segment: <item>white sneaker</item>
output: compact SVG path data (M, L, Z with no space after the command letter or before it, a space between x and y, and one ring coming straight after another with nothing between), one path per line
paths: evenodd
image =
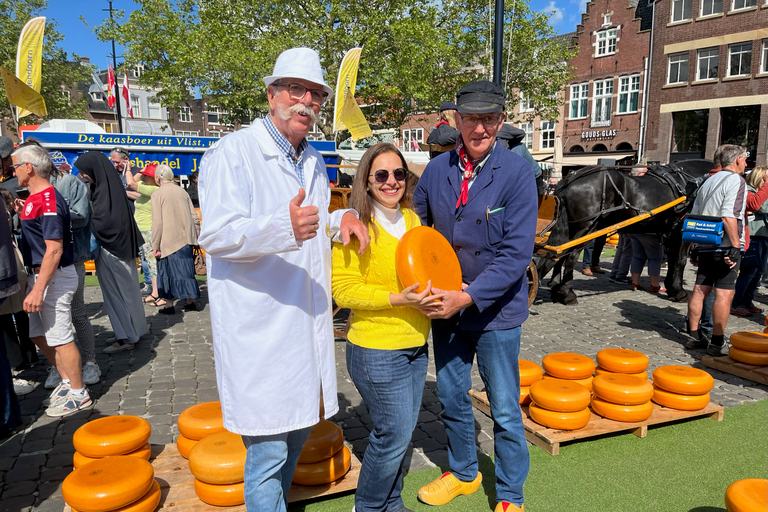
M134 348L134 344L129 343L125 342L121 344L120 342L116 341L110 345L103 350L103 353L108 354L112 354L124 351L132 350Z
M53 389L57 387L61 383L62 379L60 374L55 367L52 366L48 368L49 375L46 380L44 385L45 389Z
M54 403L46 409L46 415L53 417L60 417L65 416L93 407L94 403L91 399L86 388L82 396L77 396L70 391L67 394L65 398L57 403Z
M44 399L42 403L43 406L50 406L54 405L64 399L68 394L70 390L70 384L68 383L61 382L51 393L48 398Z
M14 389L15 394L19 396L25 395L31 392L35 389L35 385L29 381L22 379L13 379Z
M86 362L82 369L82 380L85 385L91 385L95 384L99 382L101 377L101 372L99 367L96 363L90 362Z

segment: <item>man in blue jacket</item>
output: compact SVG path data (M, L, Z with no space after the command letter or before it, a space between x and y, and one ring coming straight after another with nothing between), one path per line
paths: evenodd
M486 387L494 421L497 512L523 510L523 485L529 469L529 458L519 404L519 371L518 360L522 322L528 317L526 269L532 257L537 213L537 196L533 170L525 159L496 144L496 135L504 120L505 92L500 86L487 81L468 83L457 95L459 139L455 150L440 155L428 164L414 193L413 201L423 225L433 226L451 243L461 264L463 284L461 291L434 291L445 294L442 309L431 315L439 397L443 407L442 416L447 432L450 471L419 490L419 500L432 505L446 504L458 495L476 492L481 482L476 451L474 418L470 397L472 360L477 356L479 372Z

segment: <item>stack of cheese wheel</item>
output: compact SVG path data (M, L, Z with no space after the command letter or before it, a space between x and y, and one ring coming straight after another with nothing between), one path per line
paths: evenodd
M351 465L351 454L343 442L343 434L340 428L334 423L322 419L312 428L309 438L305 443L299 458L292 482L301 485L322 485L331 483L346 475Z
M768 480L764 479L743 479L733 483L727 488L725 496L725 503L728 512L765 512L768 508Z
M197 495L203 502L216 506L235 506L244 504L244 473L246 457L246 449L242 441L241 436L224 430L207 436L198 441L192 448L189 454L189 468L194 477L194 488Z
M729 356L735 361L756 366L768 366L768 334L755 332L738 332L730 335L730 340L731 346L729 350Z
M597 367L594 374L597 376L604 374L622 374L633 375L644 380L648 380L647 368L649 364L649 360L647 356L637 351L626 349L615 348L602 350L596 354Z
M201 403L190 407L184 410L179 416L177 424L180 434L177 438L177 448L182 457L189 458L190 451L198 441L209 435L224 431L220 401Z
M69 474L62 484L62 494L65 501L71 508L73 512L108 512L112 511L127 512L153 512L158 506L161 496L160 486L154 479L154 470L151 464L143 459L127 456L110 456L87 463Z
M73 457L73 464L76 470L86 464L105 457L121 455L126 455L148 461L151 454L151 449L148 441L151 434L151 427L148 421L137 416L125 415L118 415L93 420L80 427L73 436L73 443L76 451Z
M530 386L534 383L542 379L543 375L543 369L538 364L525 360L519 360L520 388L520 405L529 404L531 401L529 393L530 393Z
M582 428L588 424L591 414L588 407L590 402L590 392L585 386L573 380L555 379L543 379L532 384L530 388L530 394L532 401L529 407L529 416L536 422L549 428L564 430L574 430Z
M544 371L543 379L562 379L575 381L581 384L590 391L592 390L592 381L595 370L595 362L588 357L580 354L565 352L560 352L547 355L543 359L542 363Z
M674 365L658 367L653 373L654 394L652 400L658 404L669 408L690 411L703 409L709 404L710 398L709 392L714 384L714 379L705 371L686 366Z
M648 419L654 410L651 401L654 391L652 384L647 380L630 374L610 373L596 375L593 381L593 390L594 396L591 403L593 411L601 416L612 420L624 422L639 422Z

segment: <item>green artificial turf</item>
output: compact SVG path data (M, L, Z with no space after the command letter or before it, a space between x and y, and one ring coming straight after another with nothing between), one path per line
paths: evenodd
M537 447L530 447L531 469L525 485L526 512L725 512L724 495L728 484L743 478L768 478L768 401L764 401L727 409L722 423L709 418L689 420L665 426L649 428L647 437L642 439L630 434L616 435L562 445L558 456L552 456ZM435 468L408 474L405 478L403 496L406 506L417 512L492 511L495 500L493 468L491 460L484 457L480 465L485 478L481 490L473 495L458 498L444 507L430 507L415 500L418 488L441 475L441 469ZM352 494L341 497L289 506L291 512L350 512L354 503Z

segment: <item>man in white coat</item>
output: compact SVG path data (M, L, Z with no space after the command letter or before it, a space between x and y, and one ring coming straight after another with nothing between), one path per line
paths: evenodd
M319 421L321 399L326 419L338 411L336 376L332 330L330 278L331 268L331 238L338 237L347 245L351 236L357 236L363 252L369 243L368 232L352 210L329 212L330 190L324 162L319 152L308 145L306 138L323 103L334 93L324 81L317 52L306 48L293 48L279 55L272 75L264 78L270 108L269 115L246 129L227 135L203 155L199 180L202 226L199 242L208 255L208 285L217 378L225 429L240 434L247 449L245 472L245 497L248 510L263 512L287 510L286 496L300 452L312 426Z

